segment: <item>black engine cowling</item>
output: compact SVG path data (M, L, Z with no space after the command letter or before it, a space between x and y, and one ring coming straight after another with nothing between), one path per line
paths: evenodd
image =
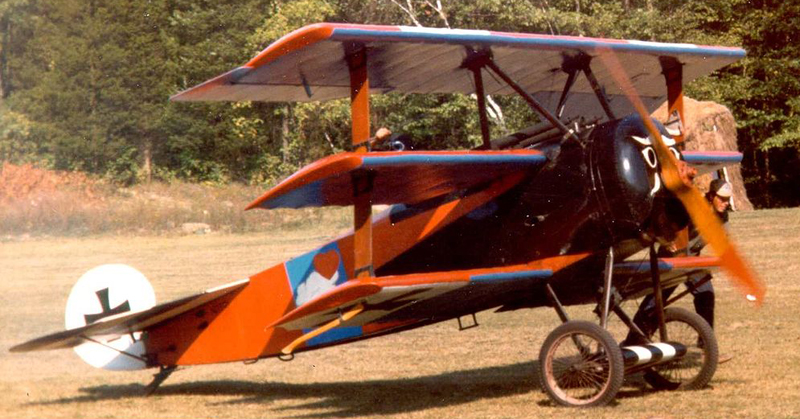
M663 185L659 176L660 165L652 145L652 141L640 117L633 115L622 119L609 122L596 127L590 138L589 147L590 171L594 187L599 203L612 234L623 237L639 235L643 229L652 228L657 224L665 222L666 215L673 229L685 223L686 217L681 205ZM676 146L675 142L660 123L654 121L669 149L680 159L681 155Z

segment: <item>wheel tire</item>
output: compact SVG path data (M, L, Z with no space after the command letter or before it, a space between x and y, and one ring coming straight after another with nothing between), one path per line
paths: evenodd
M664 390L695 390L703 388L709 383L716 371L719 356L717 341L712 328L701 316L681 308L667 308L664 313L668 340L680 343L687 347L687 354L680 359L655 366L647 370L644 375L644 380L655 389ZM657 326L653 335L657 336Z
M560 405L574 407L589 407L606 405L615 397L623 382L624 376L624 365L621 350L609 332L597 325L586 321L569 321L559 326L550 333L542 346L539 357L541 385L550 398Z

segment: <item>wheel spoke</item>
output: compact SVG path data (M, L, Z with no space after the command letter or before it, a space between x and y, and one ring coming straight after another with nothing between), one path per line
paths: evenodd
M583 406L604 405L614 398L622 383L624 371L621 352L617 343L609 333L595 324L583 321L571 321L561 325L550 334L543 345L540 355L542 385L551 398L562 405L573 406ZM609 353L613 359L613 366L609 359Z
M587 400L596 396L604 388L608 378L608 365L605 355L602 351L602 345L590 336L579 334L574 334L562 341L554 351L556 355L552 358L552 367L555 384L569 397L578 400Z

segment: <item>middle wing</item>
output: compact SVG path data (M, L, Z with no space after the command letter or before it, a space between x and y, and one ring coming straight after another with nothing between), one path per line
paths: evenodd
M713 172L726 166L737 164L741 162L743 157L741 153L733 151L683 151L682 153L684 160L697 170L699 175Z
M542 153L532 150L514 150L510 151L449 151L342 153L324 158L303 168L247 206L247 210L257 207L268 208L297 208L336 205L344 206L353 205L355 176L363 176L372 178L372 204L412 204L490 181L494 179L540 166L547 161Z

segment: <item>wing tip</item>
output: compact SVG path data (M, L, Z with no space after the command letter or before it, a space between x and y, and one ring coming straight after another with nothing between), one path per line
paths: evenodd
M70 348L76 346L81 342L79 333L70 334L70 330L65 330L36 338L14 346L8 349L10 353L22 353L54 349L61 349Z
M215 88L225 85L231 85L252 71L252 67L246 65L241 66L194 86L170 96L169 101L174 102L193 102L204 101L225 100L223 99L216 99L211 96Z

